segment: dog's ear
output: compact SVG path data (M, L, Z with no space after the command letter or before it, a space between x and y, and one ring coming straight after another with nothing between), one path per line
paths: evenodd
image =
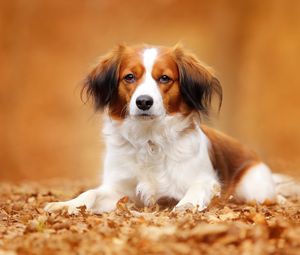
M121 56L126 46L123 44L119 45L106 55L100 58L98 63L92 70L85 79L83 85L81 96L85 95L86 93L87 99L92 98L96 110L103 110L105 107L110 105L117 96L118 92L119 70Z
M188 106L195 110L197 110L207 116L209 112L211 105L212 98L215 94L217 96L219 105L219 111L222 103L222 88L218 79L207 70L200 62L196 57L189 53L185 51L182 47L177 45L173 49L175 60L177 64L179 72L179 79L180 87L183 98Z

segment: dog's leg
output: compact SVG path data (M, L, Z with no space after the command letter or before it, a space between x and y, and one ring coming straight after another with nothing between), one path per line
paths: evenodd
M189 188L184 196L178 203L175 207L175 210L184 210L188 208L192 208L196 207L200 211L205 209L209 204L212 198L216 196L220 196L220 193L221 189L220 184L217 179L213 176L211 176L204 178L200 178L199 180L194 182Z
M276 186L271 173L270 169L264 164L260 163L248 169L237 185L235 190L235 194L237 198L243 201L248 202L256 202L260 203L269 202L275 202L276 196Z
M62 202L55 202L49 203L45 206L44 210L48 212L52 212L60 210L66 208L69 214L76 214L80 211L78 207L82 206L86 206L87 210L95 213L99 213L113 210L116 206L117 201L126 195L114 190L110 187L109 188L105 186L101 186L98 188L89 190L81 194L77 197L71 200L66 201Z

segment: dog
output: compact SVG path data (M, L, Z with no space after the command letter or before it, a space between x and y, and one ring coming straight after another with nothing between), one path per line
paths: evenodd
M106 144L102 185L95 189L88 190L72 200L46 204L45 211L52 212L66 207L70 214L78 212L78 207L85 206L88 211L95 213L109 212L116 208L116 203L125 195L138 204L150 206L164 198L176 200L175 210L193 207L200 211L208 207L213 198L227 193L238 201L261 203L272 203L276 201L276 185L269 167L261 161L257 154L230 137L202 124L202 120L209 115L213 97L217 97L220 108L222 100L222 88L219 81L196 57L181 46L168 47L143 45L137 46L118 45L107 55L103 56L84 81L84 92L93 100L96 110L104 112L104 125L103 132Z

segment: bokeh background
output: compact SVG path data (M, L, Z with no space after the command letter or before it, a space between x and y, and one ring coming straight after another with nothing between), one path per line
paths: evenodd
M52 0L0 0L0 180L18 181L25 180L42 180L52 178L98 178L101 167L101 157L103 150L103 143L101 137L101 116L94 113L90 105L84 105L80 99L80 83L91 66L99 56L121 41L131 44L145 42L150 44L173 45L179 41L196 53L198 57L216 70L224 89L224 101L221 113L210 121L212 125L233 136L257 151L273 169L300 177L300 74L300 1L268 0L204 1L158 0L149 1L131 0L74 0L70 1Z

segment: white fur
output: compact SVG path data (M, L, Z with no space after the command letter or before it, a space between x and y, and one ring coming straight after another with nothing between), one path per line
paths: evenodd
M238 198L244 201L249 201L247 202L256 201L262 203L267 200L274 201L276 197L276 187L270 170L265 164L261 163L250 168L242 178L242 179L236 188L235 192Z
M145 49L142 55L143 62L145 69L144 80L137 88L133 94L129 106L129 112L131 116L143 114L147 114L157 116L163 115L165 112L163 105L163 101L157 83L152 76L152 71L158 52L157 48L151 48L149 49ZM138 108L136 104L137 97L142 95L147 95L153 97L153 104L151 108L147 111L143 111Z

